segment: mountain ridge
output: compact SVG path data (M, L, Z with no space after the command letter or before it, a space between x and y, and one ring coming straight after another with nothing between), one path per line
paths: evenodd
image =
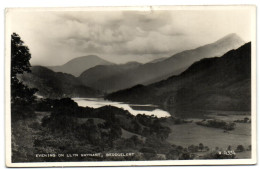
M103 94L99 91L86 86L81 83L77 78L70 74L59 72L55 72L45 67L41 66L32 66L31 69L32 72L19 75L18 79L31 88L36 88L39 90L38 93L40 95L49 98L53 98L74 97L97 97Z
M132 70L143 64L136 62L128 62L124 64L110 65L99 65L86 70L78 77L82 82L84 84L87 86L93 87L93 88L105 91L108 88L115 85L118 83L117 78L117 76L122 74L126 71Z
M115 101L119 101L135 103L144 103L164 105L174 107L176 110L180 109L225 110L237 110L241 111L245 110L247 111L251 109L251 43L247 43L235 50L230 50L221 57L205 58L192 64L189 68L179 75L173 76L165 80L146 86L140 85L127 89L112 93L106 96L106 99Z
M244 44L243 40L235 34L230 34L210 44L205 45L194 49L188 50L175 54L170 57L154 63L148 63L141 65L135 69L131 69L114 75L111 79L107 78L102 79L99 81L100 85L100 89L104 90L108 92L113 92L119 90L125 89L139 84L145 84L143 85L151 84L158 81L162 80L171 76L180 74L182 72L195 62L203 58L207 57L211 57L220 56L232 49L234 49ZM89 83L87 78L81 78L81 81L86 84L88 84L92 87ZM111 85L106 85L106 83L111 83Z
M61 72L71 74L77 77L78 76L85 70L98 65L107 65L114 64L110 62L95 55L86 55L88 56L83 56L72 59L69 61L62 65L56 66L48 66L48 68L56 72Z

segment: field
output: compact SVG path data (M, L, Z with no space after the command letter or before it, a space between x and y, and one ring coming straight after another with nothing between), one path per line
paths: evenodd
M212 128L198 125L194 122L202 120L200 119L191 119L194 121L191 123L187 123L176 125L171 124L168 122L164 124L171 128L171 132L167 140L171 144L180 145L184 147L188 147L190 145L197 145L200 143L202 143L210 148L210 150L214 150L217 146L221 150L226 150L230 144L231 148L232 146L232 150L235 150L238 145L243 145L246 149L251 143L251 123L236 123L235 129L231 131L225 131L225 133L223 129ZM211 118L228 121L233 121L238 119L242 119L250 116L240 115L222 116L212 115ZM250 151L240 153L236 153L238 158L250 158Z

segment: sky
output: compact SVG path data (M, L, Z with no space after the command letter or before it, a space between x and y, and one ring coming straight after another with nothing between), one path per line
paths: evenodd
M216 41L228 34L235 33L247 42L251 40L251 14L249 9L238 8L196 9L175 8L142 10L119 10L119 7L112 10L77 10L63 10L33 10L18 10L14 9L7 12L7 29L20 35L22 39L29 48L32 56L30 61L32 65L39 65L48 66L61 65L74 58L90 55L96 55L102 58L115 63L125 63L131 61L135 61L143 63L163 57L168 57L181 51L195 48Z

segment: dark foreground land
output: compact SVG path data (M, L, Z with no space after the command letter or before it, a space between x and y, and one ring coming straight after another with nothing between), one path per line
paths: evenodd
M95 109L87 107L79 107L72 99L67 98L59 100L42 99L35 102L33 106L15 105L12 106L12 162L71 161L112 161L139 160L179 160L202 159L219 159L242 158L251 158L250 135L245 135L250 132L250 123L233 122L235 125L234 129L228 130L214 126L204 126L196 124L196 121L185 120L176 118L158 118L153 116L139 115L135 116L122 109L110 106L106 106ZM233 143L229 138L234 138ZM216 140L212 145L212 140ZM232 122L225 122L228 124ZM222 118L222 121L226 120Z

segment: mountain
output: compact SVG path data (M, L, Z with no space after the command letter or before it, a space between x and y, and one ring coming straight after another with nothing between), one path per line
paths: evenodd
M87 86L88 86L104 91L108 90L118 85L118 81L117 80L118 76L120 76L125 73L124 72L133 70L137 68L142 65L143 64L141 64L137 62L129 62L125 64L113 65L99 65L89 69L83 72L79 77L80 80Z
M50 98L73 97L96 97L101 95L102 93L99 91L93 89L84 85L75 77L69 74L58 72L54 72L51 70L47 68L40 66L34 66L32 67L31 68L32 72L23 74L18 77L23 83L32 88L36 88L39 90L38 93L39 95L44 96Z
M244 44L244 42L240 37L235 34L230 34L215 42L207 45L196 48L197 49L188 50L178 53L170 57L160 61L147 63L137 67L137 68L128 70L123 72L120 72L111 78L107 78L99 81L109 83L114 85L109 85L104 88L107 92L111 92L119 90L128 88L134 86L138 84L142 84L147 85L167 78L171 76L180 74L182 72L195 62L200 60L204 58L208 58L222 55L231 49L235 49ZM86 77L85 79L81 79L85 84L88 79Z
M149 62L147 63L154 63L162 61L166 59L166 57L161 57L163 58L159 58L152 60Z
M108 95L106 99L117 101L136 103L145 103L163 105L173 107L177 110L183 109L194 110L222 110L243 111L247 111L251 109L251 43L247 43L236 50L231 50L223 55L222 57L206 58L192 64L189 68L179 75L171 77L165 80L146 86L142 85L138 85L128 89L119 91Z
M77 77L84 71L92 67L99 65L110 65L114 63L112 63L107 61L98 57L99 56L91 55L87 55L89 56L84 56L76 58L71 60L65 64L60 66L48 66L50 67L47 67L55 72L61 72L71 74Z

